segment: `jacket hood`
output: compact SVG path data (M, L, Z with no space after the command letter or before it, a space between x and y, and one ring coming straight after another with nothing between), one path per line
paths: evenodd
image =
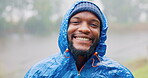
M68 34L67 36L68 31L67 33L68 27L68 23L71 16L71 14L76 6L80 3L86 2L90 3L92 2L84 1L79 1L75 3L71 8L71 9L68 10L63 19L60 27L60 31L58 39L58 43L60 50L62 53L63 54L66 50L67 48L68 50ZM99 9L101 16L100 15L101 20L100 18L101 22L101 28L100 37L98 42L98 46L96 48L95 52L98 52L98 55L102 57L103 56L105 55L106 51L106 46L105 42L107 37L106 34L106 32L108 28L107 22L106 18L98 6L96 7ZM92 3L92 4L96 6L96 5Z

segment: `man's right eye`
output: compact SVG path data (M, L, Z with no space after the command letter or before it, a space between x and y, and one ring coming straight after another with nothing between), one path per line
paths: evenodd
M79 24L81 22L75 21L73 21L69 23L73 24Z

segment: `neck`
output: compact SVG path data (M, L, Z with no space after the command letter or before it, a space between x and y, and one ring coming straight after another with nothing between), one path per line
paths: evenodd
M82 56L78 56L76 59L76 65L79 72L80 70L86 62L88 59L86 57Z

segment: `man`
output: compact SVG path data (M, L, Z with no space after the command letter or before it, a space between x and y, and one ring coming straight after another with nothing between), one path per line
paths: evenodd
M25 76L25 78L75 78L79 77L86 78L134 78L132 74L127 68L112 60L104 56L106 51L106 43L105 45L107 26L107 22L105 17L101 11L98 6L93 3L86 1L79 1L68 11L61 25L59 37L58 42L60 49L61 52L57 55L51 58L48 58L42 61L35 65L29 70Z

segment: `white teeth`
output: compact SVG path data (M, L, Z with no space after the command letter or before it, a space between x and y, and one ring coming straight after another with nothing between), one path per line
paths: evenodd
M90 39L86 38L77 37L76 39L80 40L89 41L89 40Z

